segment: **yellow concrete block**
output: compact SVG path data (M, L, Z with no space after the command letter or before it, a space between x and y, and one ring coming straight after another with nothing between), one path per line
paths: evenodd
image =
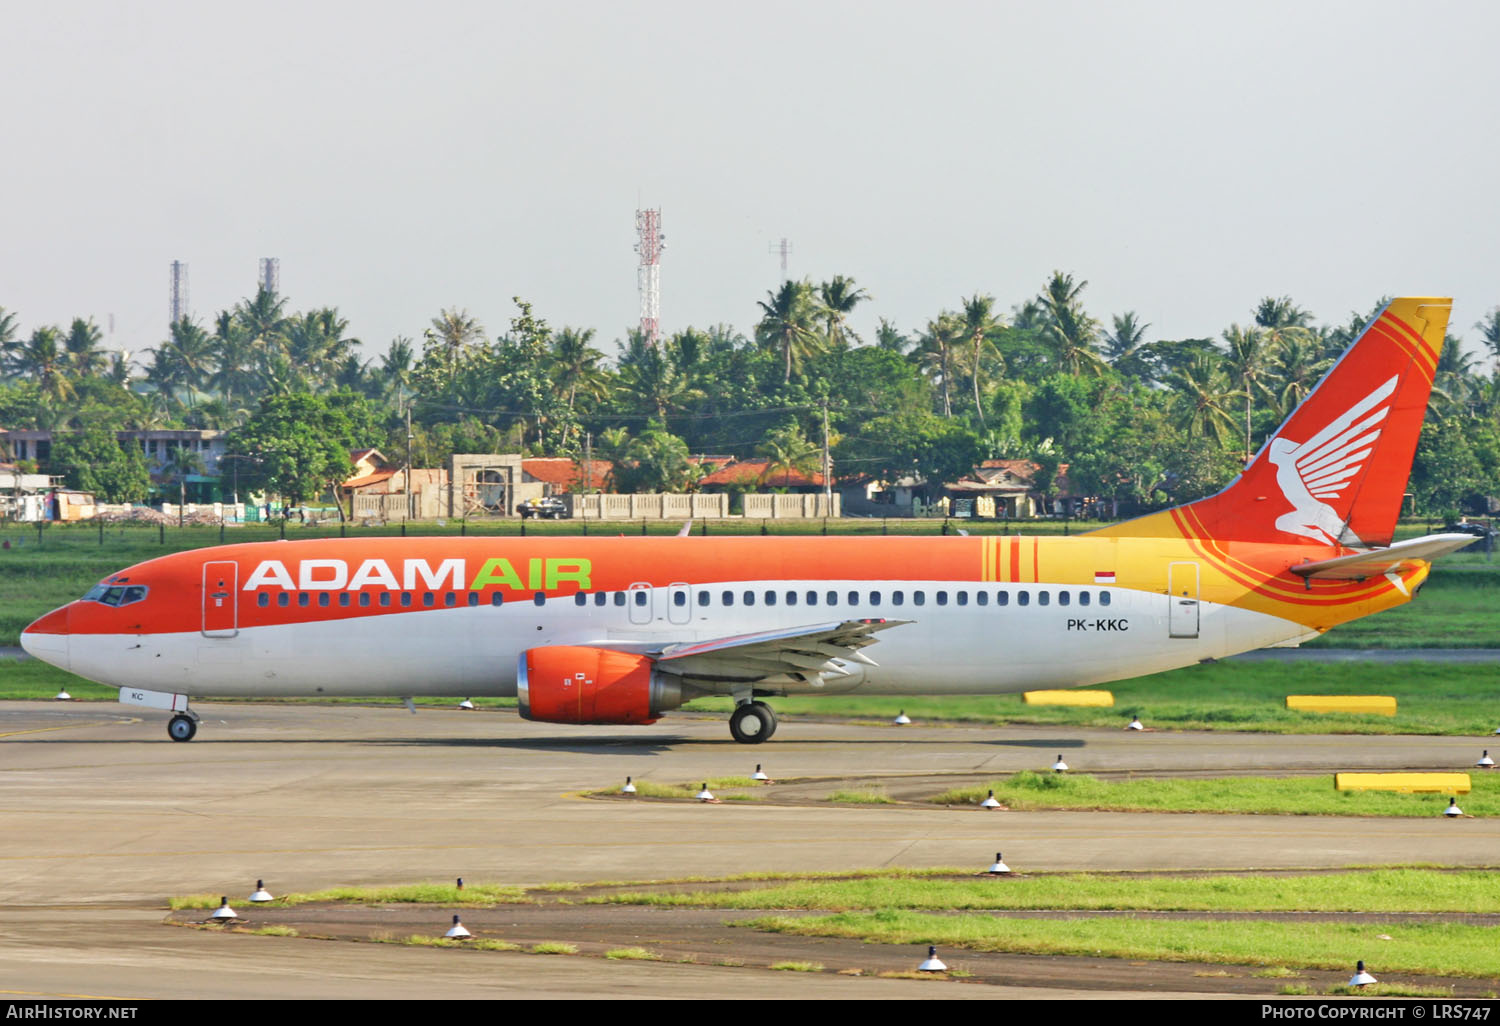
M1466 773L1376 773L1343 772L1334 774L1335 789L1341 791L1380 790L1413 793L1468 794L1471 789L1470 775Z
M1025 704L1033 705L1084 706L1099 707L1109 707L1114 705L1114 697L1112 692L1095 690L1046 690L1025 692L1023 696Z
M1374 714L1393 716L1397 713L1397 700L1391 696L1365 695L1287 695L1286 707L1291 710L1322 713L1333 712Z

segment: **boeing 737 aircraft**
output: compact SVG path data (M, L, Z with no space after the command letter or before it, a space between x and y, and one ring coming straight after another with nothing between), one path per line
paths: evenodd
M78 600L31 623L20 639L28 653L121 691L121 701L173 711L168 735L185 742L198 730L190 696L515 696L526 719L568 724L648 724L697 695L733 696L730 731L738 742L762 743L777 730L768 696L854 693L880 695L987 694L1115 681L1302 639L1411 600L1437 556L1473 541L1469 535L1437 535L1395 543L1392 539L1449 315L1448 299L1403 297L1388 304L1227 489L1206 499L1074 537L404 538L290 541L230 545L159 557L111 575Z

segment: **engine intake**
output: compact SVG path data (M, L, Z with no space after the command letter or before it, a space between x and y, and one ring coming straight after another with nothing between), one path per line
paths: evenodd
M684 700L681 684L673 677L655 671L653 658L639 654L582 646L549 646L526 650L519 659L517 695L520 715L527 720L575 724L651 724L665 711L679 707Z

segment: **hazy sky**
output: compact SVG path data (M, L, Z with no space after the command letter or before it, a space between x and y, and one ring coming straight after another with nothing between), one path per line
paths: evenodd
M775 241L790 238L793 277L850 275L874 297L853 320L867 339L882 315L909 332L979 290L1008 307L1036 293L1054 267L1088 280L1086 307L1101 320L1133 308L1159 338L1217 334L1264 296L1288 294L1328 322L1392 293L1454 295L1454 326L1473 341L1473 323L1500 300L1496 188L1500 5L1481 3L934 2L570 3L66 2L6 3L0 25L0 300L26 330L81 315L116 319L111 345L141 351L165 337L170 260L189 263L192 313L203 321L253 291L258 257L280 257L282 288L294 309L336 305L373 356L398 334L417 337L441 307L465 307L494 333L506 327L518 294L553 324L593 327L605 352L638 318L633 214L638 205L663 208L662 318L665 331L726 321L747 333L780 273Z

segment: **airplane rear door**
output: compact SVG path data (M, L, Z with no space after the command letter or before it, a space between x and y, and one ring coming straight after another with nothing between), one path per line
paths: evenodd
M203 565L202 593L203 597L202 634L206 637L234 637L237 633L237 563L233 561L210 561Z
M668 602L667 611L669 623L678 624L687 624L691 622L692 613L691 600L691 586L685 583L675 582L668 586Z
M1194 639L1199 637L1199 565L1195 562L1175 562L1168 565L1169 634L1170 638L1187 638Z

